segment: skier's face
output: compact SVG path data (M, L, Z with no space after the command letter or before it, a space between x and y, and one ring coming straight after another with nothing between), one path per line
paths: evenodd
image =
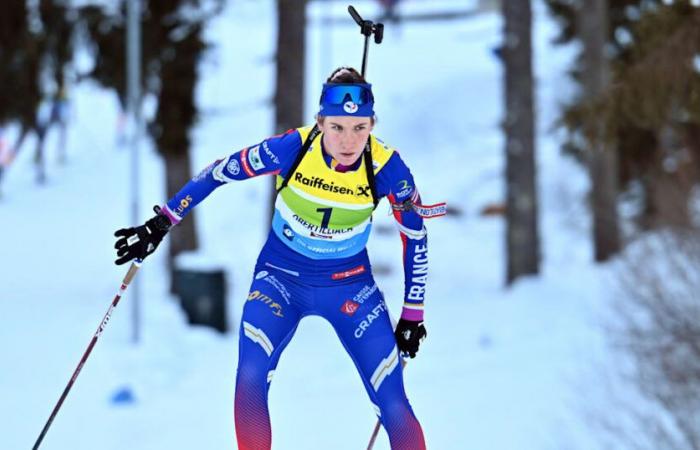
M342 165L349 166L356 162L361 155L370 133L373 128L373 120L369 117L333 116L319 118L318 123L319 128L323 135L323 143L325 151Z

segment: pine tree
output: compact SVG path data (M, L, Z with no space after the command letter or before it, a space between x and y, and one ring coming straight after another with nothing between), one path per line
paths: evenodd
M563 122L571 134L567 147L573 154L583 157L589 150L582 143L580 137L592 121L602 121L604 129L603 137L618 156L617 182L620 187L637 196L642 209L636 220L643 229L669 225L686 227L692 224L688 206L693 186L698 182L698 164L700 160L700 77L697 65L697 56L700 52L700 7L687 0L668 2L660 0L609 0L608 12L609 24L606 33L606 48L611 57L611 84L596 98L578 98L564 111ZM581 31L577 26L575 5L565 0L547 0L551 10L563 24L559 39L562 43L581 38ZM583 60L579 58L578 65L571 71L574 78L580 82Z

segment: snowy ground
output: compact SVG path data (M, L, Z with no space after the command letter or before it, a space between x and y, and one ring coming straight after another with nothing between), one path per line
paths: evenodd
M597 306L605 300L605 270L591 265L584 200L586 181L579 167L559 154L557 136L551 132L558 106L571 92L564 73L573 50L552 47L550 41L556 29L536 1L536 66L538 89L538 159L544 263L541 277L521 281L511 290L504 290L503 220L477 215L484 203L501 201L503 188L501 67L492 50L500 42L501 20L495 12L461 20L387 26L384 44L370 49L369 77L376 90L379 119L376 134L401 150L427 202L446 201L464 214L430 221L431 281L427 298L428 340L406 368L407 391L423 427L431 449L553 450L598 448L580 415L586 404L585 390L592 386L590 361L605 357L595 319ZM29 145L5 177L0 205L0 286L0 449L31 447L118 287L125 270L113 265L113 230L129 224L129 152L115 145L116 102L112 95L86 83L72 91L74 120L69 131L69 164L58 167L51 152L47 187L34 186ZM233 402L238 330L223 336L204 328L190 328L174 299L168 295L163 249L145 263L138 276L143 324L140 344L130 344L133 298L128 291L41 447L47 449L235 449ZM205 112L194 136L193 166L200 166L271 134L275 19L273 1L233 1L211 26L207 36L218 45L201 67L206 73L197 95ZM281 359L270 395L275 449L364 449L376 418L359 379L328 324L308 317ZM235 323L250 281L254 260L264 240L269 180L263 178L220 189L197 209L203 255L226 266L229 279L229 311ZM323 16L342 17L346 5L336 1L330 13L314 3L309 7L307 118L311 122L319 84L335 65L361 63L362 39L353 25L322 30ZM369 248L374 263L392 267L392 273L377 277L395 315L401 306L400 238L394 233L373 235ZM162 165L150 145L143 144L141 214L147 219L151 205L164 201ZM393 227L382 203L375 217L379 229ZM111 398L124 387L134 393L132 402L114 403ZM374 2L356 1L358 10L375 12ZM424 2L405 0L407 8L425 9ZM383 432L376 448L389 448ZM49 149L56 144L55 136L49 136Z

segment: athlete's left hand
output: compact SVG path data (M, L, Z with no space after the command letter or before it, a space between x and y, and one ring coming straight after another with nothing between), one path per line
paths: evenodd
M421 343L427 337L427 333L423 323L423 321L413 321L401 318L398 323L395 332L395 336L400 353L405 357L409 355L411 359L415 357Z

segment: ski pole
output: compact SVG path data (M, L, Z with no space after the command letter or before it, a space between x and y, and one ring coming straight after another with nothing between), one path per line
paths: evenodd
M368 445L367 450L372 450L380 429L381 427L381 423L380 419L377 419L374 429L369 441ZM397 326L397 323L393 316L388 312L389 319L391 323L392 329L394 332ZM399 357L401 361L401 369L403 370L407 363L407 360L405 359L399 354Z
M367 449L368 450L372 450L374 446L376 440L378 436L379 431L381 427L381 423L380 419L377 419L376 423L368 444ZM401 358L401 366L402 370L404 369L407 363L407 360L402 357Z
M126 275L123 280L120 288L91 340L78 365L53 410L40 434L31 450L38 450L39 447L54 419L62 405L98 339L101 335L110 319L112 313L141 265L142 260L136 259L131 265Z
M365 35L363 58L361 72L362 77L365 77L366 72L367 58L369 46L369 39L372 34L374 34L374 40L376 44L380 44L383 39L383 33L384 25L380 23L375 24L371 21L363 19L352 5L348 5L348 11L355 21L360 27L361 34Z

